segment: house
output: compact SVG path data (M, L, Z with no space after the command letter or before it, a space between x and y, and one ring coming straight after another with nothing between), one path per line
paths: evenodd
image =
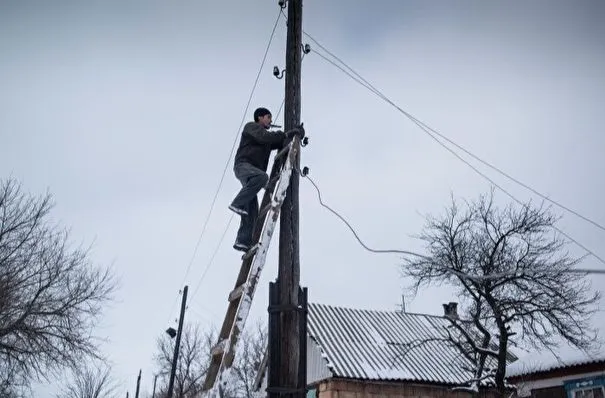
M527 357L520 359L507 368L507 378L508 382L517 386L517 397L544 398L605 398L605 353L593 355L578 351L574 352L560 353L561 360L557 360L550 354L539 354L533 353Z
M473 364L447 338L446 328L450 323L446 316L457 316L456 303L444 304L445 311L444 316L438 316L397 311L386 311L355 309L313 303L309 303L307 345L307 377L308 397L318 398L407 397L471 397L468 391L454 391L454 388L468 386L468 382L473 378ZM256 390L263 391L266 387L266 361L257 378ZM484 397L494 396L486 387L481 387L479 396ZM509 359L516 360L512 354Z

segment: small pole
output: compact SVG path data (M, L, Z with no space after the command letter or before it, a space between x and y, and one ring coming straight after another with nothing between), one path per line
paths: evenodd
M152 394L152 398L155 398L156 384L158 375L156 374L154 377L153 390Z
M140 385L142 369L141 371L140 369L139 374L137 380L136 390L135 394L135 398L139 398Z
M277 282L269 282L269 312L268 316L269 320L268 335L268 356L267 373L266 377L267 381L267 397L272 398L278 398L281 394L276 393L274 389L279 386L280 356L281 340L279 336L279 320L280 314L278 309L279 303L279 295Z
M177 334L176 339L173 359L167 397L172 398L173 394L174 382L179 353L180 343L182 331L187 297L188 287L187 284L184 288L181 306L180 316L179 321Z
M307 287L299 289L299 303L300 307L299 320L300 356L299 360L298 375L299 379L298 381L299 395L301 397L306 397L307 375L307 347L308 309L308 289Z

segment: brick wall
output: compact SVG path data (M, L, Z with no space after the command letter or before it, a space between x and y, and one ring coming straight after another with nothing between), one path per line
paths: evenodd
M366 381L344 380L332 379L321 383L318 387L318 398L469 398L473 396L469 393L465 392L454 392L450 388L407 383L370 382ZM479 398L495 398L495 395L490 393L480 393Z

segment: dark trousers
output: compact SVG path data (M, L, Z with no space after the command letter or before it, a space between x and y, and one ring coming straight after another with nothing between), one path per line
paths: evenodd
M236 242L247 245L251 245L252 236L255 222L258 217L259 205L257 195L261 188L266 186L268 179L268 175L263 171L247 163L241 163L235 164L234 169L235 175L242 185L242 188L233 200L231 204L235 207L243 209L247 211L249 215L242 215L239 228L237 235Z

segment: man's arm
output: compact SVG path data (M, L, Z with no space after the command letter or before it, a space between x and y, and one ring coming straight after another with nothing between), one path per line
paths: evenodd
M260 125L258 123L250 122L244 128L243 134L247 134L257 141L257 142L270 144L273 145L281 145L286 137L285 133L280 131L276 132L270 132L265 129Z
M281 131L279 131L280 134L284 134L285 138L291 138L295 136L293 135L298 135L301 139L305 136L305 132L302 122L299 126L292 129L284 133ZM285 143L285 139L283 142L277 143L272 144L272 149L282 149Z

